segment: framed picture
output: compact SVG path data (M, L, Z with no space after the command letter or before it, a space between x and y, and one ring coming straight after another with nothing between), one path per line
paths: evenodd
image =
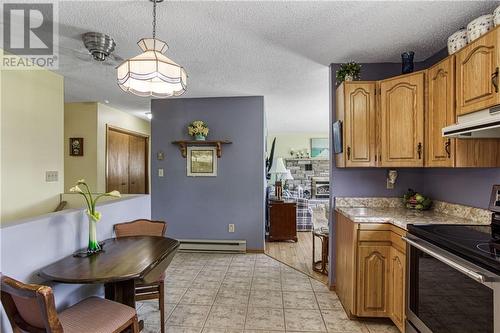
M213 177L217 176L217 160L216 147L196 147L187 147L187 176L198 177L198 176Z
M328 138L311 138L311 157L314 158L316 157L329 159L329 142Z
M69 155L72 156L83 156L84 154L84 139L82 138L70 138L69 141Z

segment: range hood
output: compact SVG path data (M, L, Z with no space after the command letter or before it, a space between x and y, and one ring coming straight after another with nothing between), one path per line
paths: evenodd
M442 129L442 137L459 138L500 138L500 105L492 108L475 112L461 116L458 116L457 123L454 125L448 126Z

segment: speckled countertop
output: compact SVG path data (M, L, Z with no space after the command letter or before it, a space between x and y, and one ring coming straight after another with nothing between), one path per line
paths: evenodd
M443 202L438 201L434 202L433 209L428 211L420 211L405 209L397 198L336 198L336 211L344 215L356 223L390 223L406 230L408 224L490 224L490 213L486 210Z

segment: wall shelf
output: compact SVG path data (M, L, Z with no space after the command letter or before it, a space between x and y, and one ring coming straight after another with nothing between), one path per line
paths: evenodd
M217 155L218 158L220 158L222 154L222 145L225 144L232 144L232 142L231 141L223 140L208 140L204 141L198 140L180 140L178 141L173 141L172 144L174 144L178 145L182 155L185 159L187 156L187 147L190 146L211 146L216 147Z

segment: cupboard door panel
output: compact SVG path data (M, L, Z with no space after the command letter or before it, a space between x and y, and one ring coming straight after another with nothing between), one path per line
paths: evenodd
M499 65L498 56L498 30L495 29L458 52L456 56L457 94L457 114L461 115L476 111L493 106L500 103L498 90L493 83L492 77L497 71ZM499 82L497 77L496 82Z
M129 193L129 135L116 131L109 130L107 133L108 137L107 150L108 161L107 180L107 187L106 191L118 190L120 193L125 194Z
M351 167L358 167L375 166L375 149L376 131L375 106L375 83L347 83L345 86L345 122L347 158L346 166Z
M384 317L388 315L388 308L387 301L389 262L389 256L390 246L359 246L358 251L358 289L357 315L362 316Z
M454 167L454 160L455 140L442 137L442 128L454 124L455 122L454 97L454 57L449 57L429 69L427 78L428 94L428 104L426 122L427 135L426 146L426 166L437 167Z
M391 248L390 277L389 275L390 283L390 290L389 295L391 307L390 316L394 323L397 325L401 332L404 332L405 314L405 278L406 256L395 248Z
M380 105L381 117L381 166L396 166L404 167L423 166L423 136L424 130L423 126L424 116L424 74L420 72L391 79L381 81L380 85L381 91Z
M132 136L132 134L129 138L129 179L130 183L129 188L129 193L134 194L143 194L147 193L147 176L146 178L147 170L147 139L144 137Z

